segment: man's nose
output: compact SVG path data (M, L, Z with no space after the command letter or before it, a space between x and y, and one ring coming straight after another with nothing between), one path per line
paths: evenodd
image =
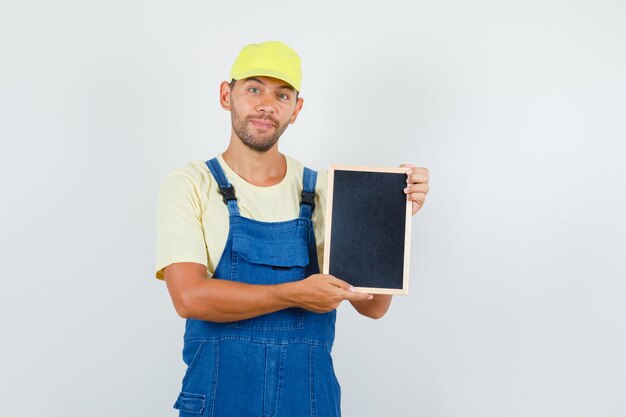
M275 111L275 107L273 97L271 94L263 94L260 98L257 108L260 112L261 111L268 113L272 113Z

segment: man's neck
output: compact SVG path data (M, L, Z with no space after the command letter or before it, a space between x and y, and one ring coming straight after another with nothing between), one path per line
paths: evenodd
M271 186L277 184L285 177L287 168L285 156L278 151L278 144L276 144L269 150L263 153L257 152L247 147L237 138L231 139L229 147L221 154L225 161L232 170L245 180L250 183L257 186Z

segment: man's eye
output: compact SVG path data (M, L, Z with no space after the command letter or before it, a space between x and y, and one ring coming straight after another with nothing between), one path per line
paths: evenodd
M288 100L289 98L288 94L286 94L282 93L278 95L280 100Z
M255 87L251 87L247 90L250 91L251 93L258 94L260 91L261 90Z

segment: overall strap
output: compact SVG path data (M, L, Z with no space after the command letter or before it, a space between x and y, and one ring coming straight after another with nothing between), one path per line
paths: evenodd
M317 177L317 172L306 167L305 166L303 173L303 189L301 193L300 210L299 217L304 218L310 219L315 207L315 188Z
M226 204L230 215L239 215L239 210L237 204L234 187L228 181L216 157L205 162L210 171L218 184L220 194L222 195L224 203Z

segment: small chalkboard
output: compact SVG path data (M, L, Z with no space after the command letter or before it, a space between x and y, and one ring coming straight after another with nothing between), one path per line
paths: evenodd
M325 230L324 273L333 275L349 283L359 291L377 294L389 294L408 295L408 286L412 205L403 190L407 185L406 181L408 168L392 168L331 165L328 172L328 189Z

